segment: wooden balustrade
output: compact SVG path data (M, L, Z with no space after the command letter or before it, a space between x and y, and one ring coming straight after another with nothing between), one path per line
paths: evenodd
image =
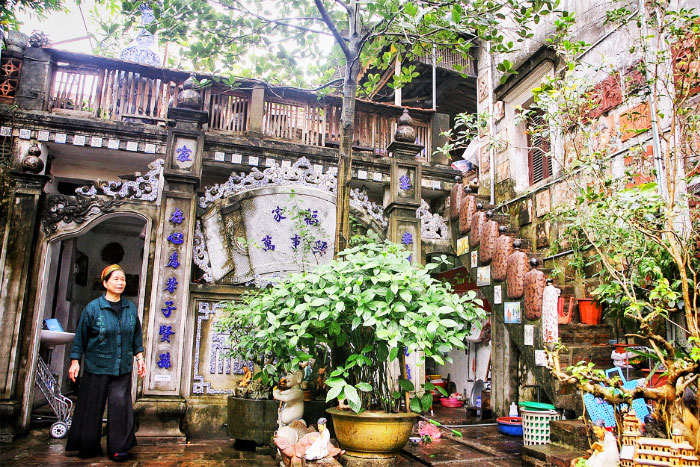
M98 118L109 120L122 120L128 118L138 118L150 120L167 120L167 107L177 96L178 88L184 80L184 76L180 76L176 81L162 76L158 77L124 69L106 68L85 68L59 64L55 70L51 93L50 107L55 111L86 112Z
M50 93L50 108L56 112L80 114L113 121L125 120L149 123L165 123L168 107L175 101L187 74L181 72L134 66L129 64L105 60L97 66L77 65L73 63L60 62L56 65ZM263 105L261 129L264 137L283 140L305 145L337 147L340 143L340 100L331 98L319 100L313 95L288 98L270 92L265 94ZM246 134L251 127L252 99L250 90L232 90L217 83L202 92L202 108L209 113L209 130L229 134ZM356 109L354 145L355 149L383 156L387 155L386 149L392 141L401 109L378 106L364 102ZM416 143L426 146L420 155L428 161L432 150L430 122L425 114L413 115L417 133Z

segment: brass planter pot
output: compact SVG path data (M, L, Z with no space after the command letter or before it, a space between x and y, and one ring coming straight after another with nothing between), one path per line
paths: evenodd
M411 434L416 419L418 415L414 413L400 413L366 412L359 414L349 411L341 411L330 407L325 411L331 415L335 429L336 439L349 456L364 458L394 458L407 442Z

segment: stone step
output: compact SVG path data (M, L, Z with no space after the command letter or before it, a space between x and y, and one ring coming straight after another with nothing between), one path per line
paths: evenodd
M575 450L586 451L589 447L588 438L585 425L582 420L559 420L550 422L550 439L552 444Z
M522 466L549 467L554 466L563 467L570 467L571 461L586 454L585 451L569 449L564 447L552 444L543 445L524 446L522 453Z

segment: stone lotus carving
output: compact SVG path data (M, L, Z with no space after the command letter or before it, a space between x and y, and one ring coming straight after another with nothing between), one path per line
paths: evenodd
M86 186L76 189L76 194L93 197L98 194L120 199L130 199L148 201L153 201L158 198L159 186L164 163L164 159L157 159L149 164L149 170L146 174L142 176L137 173L136 179L132 181L98 181L90 187Z
M479 257L482 262L487 262L491 261L493 254L496 240L499 236L499 226L497 222L492 220L487 220L482 227L480 236L481 236L479 253Z
M482 211L478 211L473 215L471 225L470 231L469 242L471 247L480 246L482 228L486 221L486 213Z
M416 218L421 219L421 239L448 239L448 232L446 219L439 215L430 212L428 203L424 200L421 200L421 205L416 212Z
M286 168L276 164L261 171L254 167L249 174L242 173L238 175L232 174L224 184L216 184L206 189L199 202L200 207L206 209L214 202L219 199L226 198L241 191L271 185L299 185L308 186L331 192L336 192L337 180L333 173L318 174L306 158L302 157L290 167Z
M516 244L516 250L508 257L507 264L506 285L507 283L507 296L511 299L518 299L522 297L524 293L524 282L526 273L530 271L530 265L528 259L527 254L518 250Z
M507 274L507 262L508 258L515 250L512 237L505 235L503 235L498 237L495 241L491 267L492 279L501 281L505 279Z
M207 249L206 248L206 244L202 230L200 220L196 220L193 247L193 261L204 273L201 279L208 283L213 283L214 281L212 273L211 265Z
M462 205L460 206L459 219L459 231L461 234L465 234L469 232L471 228L472 217L476 212L476 198L472 195L466 195L463 199Z
M457 177L454 185L452 188L450 196L450 220L457 220L459 217L461 205L462 205L465 195L464 187L461 181L461 177Z
M44 233L48 235L55 233L60 222L81 224L87 220L92 214L113 212L117 206L123 204L123 201L113 200L107 200L100 198L89 198L82 196L50 195L47 200L41 215Z
M543 295L546 284L546 278L544 273L537 269L532 269L524 275L524 304L525 308L524 313L526 318L530 320L536 320L540 318L542 314Z

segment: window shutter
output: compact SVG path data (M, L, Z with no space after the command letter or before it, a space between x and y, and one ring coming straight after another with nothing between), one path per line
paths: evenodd
M550 149L550 140L538 134L533 134L534 128L540 128L546 123L542 111L539 110L528 118L527 132L528 154L528 165L530 186L552 175L552 165L551 158L548 154Z

